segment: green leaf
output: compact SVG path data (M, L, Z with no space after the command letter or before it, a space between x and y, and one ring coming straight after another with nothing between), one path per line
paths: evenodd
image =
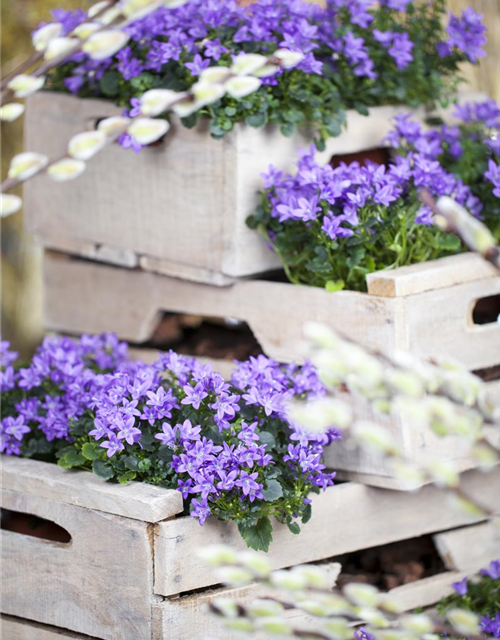
M275 446L276 446L276 440L272 433L271 433L267 431L260 431L258 433L261 443L267 445L267 449L269 452L269 449Z
M82 448L81 452L85 459L93 461L99 459L103 450L102 448L97 445L93 443L85 443Z
M301 519L303 524L306 524L310 519L312 515L312 509L311 504L307 504L304 509L302 514L302 518Z
M345 285L345 284L344 280L340 279L338 280L330 280L326 282L325 289L330 292L334 292L339 291L344 289Z
M123 458L123 461L126 468L132 471L138 471L139 459L134 456L128 455Z
M136 475L137 474L133 471L129 470L118 476L118 482L124 485L128 484L131 481L135 479Z
M271 502L275 501L283 496L283 490L281 485L276 479L270 479L266 481L267 487L262 490L264 496L264 500Z
M248 115L245 120L246 124L254 128L262 127L266 124L267 118L266 113L260 112L261 113L252 114Z
M114 476L114 472L111 466L105 462L100 460L95 460L92 465L92 469L93 473L102 478L106 480L110 479Z
M290 531L292 534L297 535L299 534L301 530L299 524L296 522L287 522L287 526Z
M239 531L247 546L255 550L260 551L268 552L272 537L273 528L270 520L267 516L263 516L256 521L252 526L245 526L239 523L238 527Z
M116 71L106 71L103 75L99 83L101 91L106 97L114 97L118 94L119 90L120 81L121 75Z
M296 127L294 123L285 123L281 125L280 130L282 134L286 137L290 137L295 133Z
M76 449L72 449L63 455L59 460L58 464L64 468L71 468L75 467L80 466L85 463L85 459L83 455L78 451Z

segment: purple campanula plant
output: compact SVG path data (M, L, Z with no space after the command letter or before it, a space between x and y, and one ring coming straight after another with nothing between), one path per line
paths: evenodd
M319 165L314 159L315 147L300 153L296 175L287 175L272 168L263 176L265 188L257 211L248 221L249 226L260 229L282 260L286 273L292 282L324 287L331 291L347 288L365 290L365 275L371 272L421 262L460 251L460 244L457 238L444 233L433 226L431 212L419 202L418 191L424 187L435 196L449 195L471 210L474 215L480 216L482 206L469 187L453 174L445 170L434 157L417 146L411 152L393 157L388 166L367 162L364 166L357 162L349 164L342 163L337 167ZM402 114L397 120L397 127L406 129L409 136L417 140L421 134L418 125Z
M418 153L430 162L438 162L441 167L461 180L470 190L470 195L464 203L467 208L483 219L497 240L500 240L500 107L495 100L487 100L480 102L468 102L457 106L455 112L458 123L454 126L444 125L425 131L418 122L402 117L397 119L395 129L389 136L389 143L403 155Z
M112 57L96 61L80 53L52 73L48 86L82 96L103 96L128 109L147 89L162 88L183 91L190 88L208 66L227 66L241 52L269 55L279 48L302 52L304 59L293 69L283 70L264 78L260 90L241 99L227 96L182 120L186 126L194 126L199 115L209 116L212 136L219 138L232 129L236 121L259 127L270 123L279 124L284 135L291 135L296 127L308 122L315 123L318 146L325 138L340 134L346 109L354 108L365 114L367 107L385 104L429 104L442 99L455 89L458 79L458 64L463 61L476 62L483 54L485 36L480 14L468 7L460 16L447 15L445 0L422 2L415 0L384 0L380 3L364 0L327 0L325 7L299 0L258 0L245 8L235 0L191 0L179 8L160 8L126 27L130 39L127 45ZM85 12L58 12L55 16L66 30L84 19ZM132 146L125 136L121 143Z
M455 593L441 601L438 606L438 611L444 614L446 611L457 607L471 611L480 616L480 627L484 633L500 639L500 560L491 560L488 567L482 569L477 577L472 576L452 584Z
M12 367L16 355L1 342L2 412L0 427L2 453L57 461L63 467L88 469L108 480L115 479L123 483L134 479L181 491L188 512L203 524L209 515L237 522L242 535L250 546L267 550L272 537L271 515L287 525L295 534L300 530L297 521L308 522L311 510L309 495L333 484L334 473L328 472L322 461L323 448L340 436L334 429L319 435L307 433L286 418L285 407L291 399L323 396L325 390L312 366L281 365L263 356L238 364L229 383L208 366L171 352L163 354L152 366L128 359L125 345L109 334L95 337L84 336L78 341L62 338L46 339L28 367Z

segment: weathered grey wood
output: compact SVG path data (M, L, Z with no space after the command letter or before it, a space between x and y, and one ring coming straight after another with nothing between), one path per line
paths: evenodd
M254 584L241 588L222 588L208 590L198 594L155 602L153 606L153 616L154 640L234 640L235 636L234 631L227 631L215 616L207 614L206 607L212 601L218 598L230 598L240 603L244 604L260 597L278 597L287 600L287 594L274 591L262 585ZM284 614L285 618L291 620L302 629L310 627L313 622L311 617L304 614L300 615L295 611L289 611ZM325 567L329 580L329 587L334 588L341 567L338 563L328 563ZM256 634L256 639L267 637Z
M452 583L460 580L469 575L467 572L451 571L439 574L397 587L389 592L392 597L399 603L403 610L409 611L421 607L428 607L436 603L443 598L448 596L454 593Z
M59 629L52 626L42 625L38 623L9 616L2 615L0 618L0 637L4 640L98 640L86 635L77 634L63 629Z
M9 531L1 531L2 552L2 612L109 640L151 640L151 598L153 586L153 553L151 538L153 525L14 491L2 490L1 499L2 507L15 511L32 514L53 521L68 531L72 538L70 543L53 542Z
M349 483L330 488L325 492L313 498L313 516L298 538L289 532L286 526L275 524L274 540L268 557L274 569L304 562L309 562L349 552L464 525L474 521L451 505L446 494L433 486L426 486L416 493L402 493ZM235 526L209 518L202 528L195 519L182 518L157 524L155 542L155 593L168 596L216 584L217 580L214 572L201 565L193 552L199 546L224 543L243 550L244 544ZM500 510L497 491L500 484L500 466L489 474L472 471L463 474L464 489L493 509Z
M132 482L125 486L119 484L106 482L88 471L73 471L64 469L59 466L22 458L1 456L2 487L4 489L55 501L59 503L68 504L153 523L172 517L183 510L183 504L181 494L174 490L168 490L138 482Z
M172 126L163 143L142 150L139 156L114 145L106 149L90 162L86 171L76 182L54 184L40 176L26 184L24 196L26 226L47 246L99 259L99 252L106 256L106 247L111 247L111 261L124 259L128 267L137 255L144 265L170 275L223 285L229 278L258 273L279 266L279 261L260 236L246 226L246 218L254 211L262 184L261 174L271 163L280 170L294 171L298 149L310 145L313 135L306 129L291 137L284 137L276 126L256 129L240 124L222 140L211 139L205 120L193 129L186 129L172 116ZM30 97L25 122L26 148L56 157L66 152L67 144L72 135L94 127L97 119L119 114L121 110L109 101L77 98L61 94L42 92ZM317 156L320 162L327 162L334 155L356 152L380 146L391 128L394 115L400 111L412 112L408 108L387 106L371 109L369 118L352 111L347 114L348 130L340 136L327 141L326 150ZM413 112L421 121L425 115L424 109ZM132 253L124 257L121 250Z
M491 560L500 555L500 530L497 524L489 522L457 530L434 535L434 542L447 568L453 570L469 571L487 566Z
M376 296L395 297L409 296L431 290L436 290L462 284L468 282L474 282L483 278L499 277L494 267L480 256L472 253L468 253L441 259L403 267L393 270L375 272L367 275L366 279L369 293Z

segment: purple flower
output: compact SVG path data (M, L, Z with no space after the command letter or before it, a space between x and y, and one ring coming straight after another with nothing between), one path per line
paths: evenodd
M494 185L493 193L496 197L500 198L500 165L496 163L490 159L488 162L488 171L483 175Z
M198 518L200 525L203 525L206 520L211 514L211 512L206 499L193 499L191 504L191 508L190 515L193 517Z
M448 33L448 46L457 48L472 62L477 62L478 58L484 57L485 53L483 47L486 41L485 33L486 29L483 23L483 15L477 12L470 6L463 10L460 18L451 14L447 31Z
M496 638L500 638L500 612L496 612L494 616L482 616L480 619L480 626L482 631L491 635Z
M452 586L454 590L458 595L462 596L466 595L468 591L467 578L468 577L464 577L461 581L453 582L451 586Z
M186 397L181 400L181 404L186 405L191 404L194 409L198 410L202 401L208 396L202 384L198 383L194 388L188 384L183 387Z
M481 569L480 573L485 576L487 576L495 580L500 579L500 560L497 559L490 562L489 567L485 568L486 569Z
M210 59L203 59L200 54L196 54L193 59L193 61L185 64L186 68L190 70L192 76L199 76L201 72L205 69L209 67L210 63Z
M222 54L226 53L229 50L221 44L219 38L215 38L217 39L207 41L205 45L204 51L204 55L217 61L221 58Z
M258 473L256 472L249 474L245 471L241 471L240 476L235 483L236 486L240 487L244 496L248 496L252 503L261 490L263 486L255 481L258 477Z
M24 434L28 433L32 430L24 422L24 417L21 415L16 418L12 417L6 417L3 421L3 431L17 440L20 441L23 439Z
M106 454L108 458L111 458L115 453L124 449L124 445L115 435L111 435L107 441L103 441L100 446L108 450Z
M402 69L408 66L408 65L413 59L411 52L414 46L407 33L401 33L403 34L396 33L393 38L391 47L387 50L394 59L399 70Z
M162 423L162 432L155 434L155 438L159 440L163 446L166 446L172 448L176 441L178 426L173 427L167 423Z

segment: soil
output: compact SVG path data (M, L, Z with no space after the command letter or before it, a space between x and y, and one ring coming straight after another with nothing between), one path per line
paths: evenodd
M348 554L333 559L342 564L342 571L339 577L338 583L339 587L352 582L371 584L382 590L387 590L444 572L446 569L436 549L431 536L423 536L415 539L403 541Z

